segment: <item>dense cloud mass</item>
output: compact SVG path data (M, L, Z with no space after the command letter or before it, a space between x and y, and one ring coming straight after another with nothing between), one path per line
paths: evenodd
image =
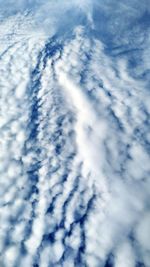
M150 170L150 120L150 98L149 94L150 74L150 1L127 0L123 1L111 0L73 0L69 1L37 0L8 0L4 1L0 0L0 267L150 267L150 184L149 180Z

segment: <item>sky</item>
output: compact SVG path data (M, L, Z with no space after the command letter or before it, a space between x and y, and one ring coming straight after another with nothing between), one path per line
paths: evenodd
M149 229L150 221L149 203L150 191L149 180L150 168L149 164L150 144L149 124L150 106L149 84L150 80L150 13L148 0L140 1L136 0L124 1L106 0L39 1L0 1L0 85L1 89L0 102L0 220L0 266L5 267L81 267L150 267L150 259Z

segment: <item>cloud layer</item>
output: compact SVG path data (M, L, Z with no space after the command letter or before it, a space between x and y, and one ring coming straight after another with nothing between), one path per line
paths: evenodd
M150 146L149 121L149 102L150 98L148 90L149 82L149 30L147 2L127 1L119 3L110 0L103 3L99 1L83 1L81 5L79 1L54 1L27 1L6 1L10 6L7 15L2 14L0 40L0 84L1 88L0 103L0 178L0 266L5 267L39 267L60 266L67 267L131 267L150 266L149 226L150 222L149 203L150 192L149 179L150 170L149 161ZM3 3L3 12L6 7Z

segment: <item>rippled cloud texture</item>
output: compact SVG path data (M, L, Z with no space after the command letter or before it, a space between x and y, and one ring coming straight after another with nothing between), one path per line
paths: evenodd
M133 0L129 1L99 0L43 1L29 1L0 0L0 267L139 267L150 267L150 200L150 184L149 180L150 170L150 103L149 89L150 79L150 4L148 0L142 1Z

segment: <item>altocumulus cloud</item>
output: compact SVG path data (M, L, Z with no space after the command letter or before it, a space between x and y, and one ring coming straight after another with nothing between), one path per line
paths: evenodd
M149 119L150 108L149 83L149 74L150 64L148 58L150 51L149 6L146 0L141 3L136 0L119 2L114 0L96 1L15 1L6 0L4 4L0 1L1 10L0 23L0 85L1 89L0 102L0 235L0 266L5 267L75 267L150 267L150 249L149 236L150 214L149 210L150 184L149 180L150 170L149 160L150 148Z

